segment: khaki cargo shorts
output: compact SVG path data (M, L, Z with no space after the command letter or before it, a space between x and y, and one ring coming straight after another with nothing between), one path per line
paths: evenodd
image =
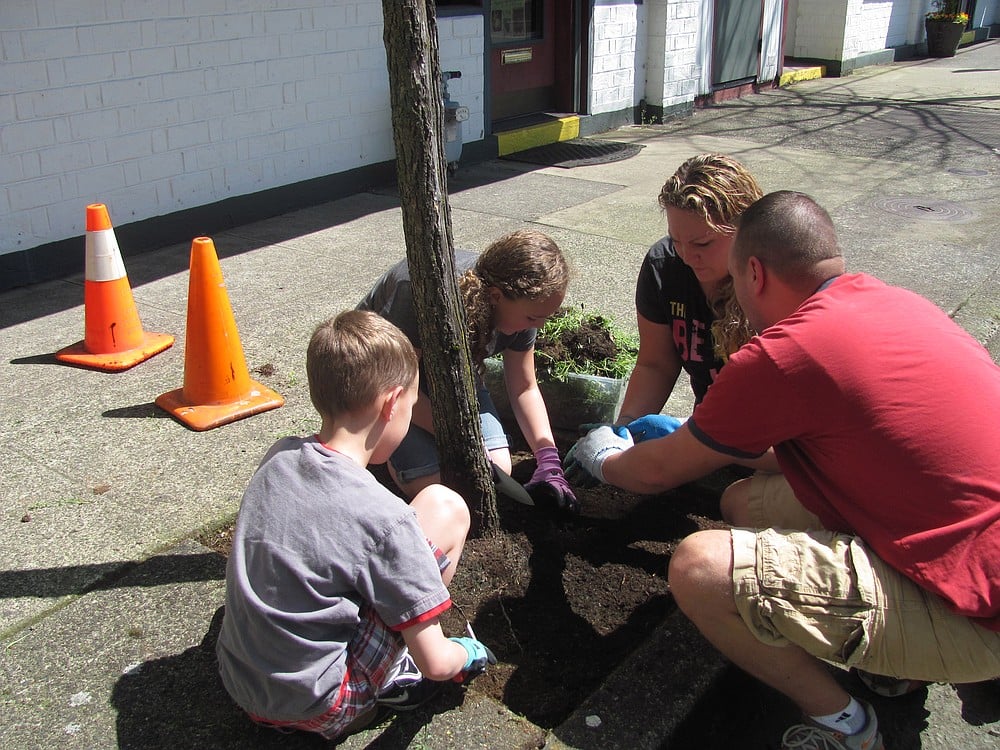
M762 643L778 646L793 643L816 657L837 664L891 677L954 683L977 682L1000 676L1000 632L988 630L950 612L940 598L927 592L869 552L860 538L824 530L796 531L778 528L805 511L795 500L790 487L780 475L762 475L751 484L751 505L756 510L769 509L777 515L776 522L760 524L763 530L732 529L734 562L733 580L736 605L744 622Z

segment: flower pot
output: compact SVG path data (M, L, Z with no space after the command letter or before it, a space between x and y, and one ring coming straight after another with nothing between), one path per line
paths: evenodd
M580 424L595 422L612 422L626 390L628 380L570 373L563 382L539 373L538 382L548 413L551 426L556 431L576 432ZM486 372L484 380L505 425L516 425L503 378L503 366L500 360L492 358L486 360Z
M939 20L925 19L925 27L927 38L928 56L942 58L955 56L965 28L965 23L946 20Z

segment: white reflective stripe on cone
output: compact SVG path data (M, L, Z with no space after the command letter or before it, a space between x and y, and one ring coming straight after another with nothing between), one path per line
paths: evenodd
M126 273L118 243L113 229L87 231L86 238L85 277L87 281L108 281L117 280L125 277Z

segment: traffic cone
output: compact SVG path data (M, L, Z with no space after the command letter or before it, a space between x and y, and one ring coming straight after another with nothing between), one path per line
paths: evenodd
M174 336L167 334L143 332L118 245L106 205L98 203L86 206L85 309L85 340L58 351L55 356L58 360L72 364L108 371L123 371L170 347L174 341Z
M155 400L156 405L196 431L208 430L255 414L282 406L285 402L282 396L250 378L214 244L208 236L193 239L191 251L185 353L184 386L163 394Z

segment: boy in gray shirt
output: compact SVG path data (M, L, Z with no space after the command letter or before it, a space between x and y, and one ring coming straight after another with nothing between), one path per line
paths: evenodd
M411 344L398 328L371 312L347 311L318 326L306 352L311 401L323 419L318 434L280 439L266 454L243 496L228 564L225 617L216 648L221 676L229 695L256 721L269 726L313 731L330 740L365 727L374 717L379 703L398 709L412 708L430 696L443 680L464 680L483 671L493 655L475 638L445 638L438 617L452 604L447 589L461 555L471 521L463 498L441 484L430 485L408 504L381 485L365 467L385 461L406 434L417 393L418 360Z

